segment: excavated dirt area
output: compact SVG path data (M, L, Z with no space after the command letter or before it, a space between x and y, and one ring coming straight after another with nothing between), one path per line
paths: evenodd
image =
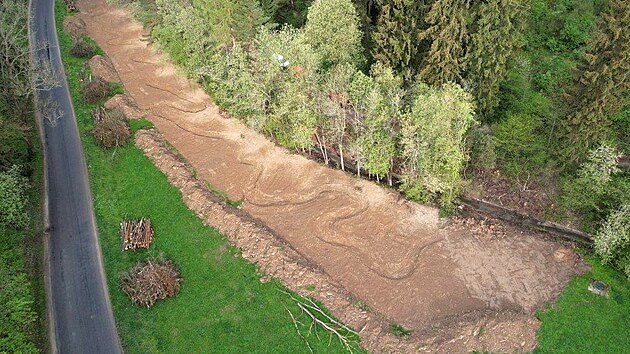
M286 245L262 256L250 253L262 250L255 245L261 241L256 232L241 233L236 244L248 259L256 261L267 273L280 279L292 288L309 285L298 278L313 270L326 279L312 294L324 302L336 316L360 330L365 347L374 352L398 351L465 352L475 349L508 352L533 350L538 324L532 313L546 302L554 300L572 276L585 270L585 265L570 248L539 235L502 225L499 234L462 220L448 224L438 219L438 210L405 201L396 193L288 152L235 120L224 117L203 91L190 82L144 41L143 28L125 10L108 6L104 0L84 0L79 3L80 16L86 23L90 34L111 59L129 96L118 103L132 103L133 109L144 113L164 137L188 162L199 178L207 181L234 200L245 198L240 212ZM412 335L404 340L383 333L387 320L413 330ZM159 167L169 154L149 155L159 144L145 141L142 147ZM380 331L365 329L371 320L365 318L378 318ZM300 260L281 256L284 249L294 250ZM354 302L354 310L331 299ZM294 267L301 269L286 276L282 269ZM177 171L174 165L162 170L169 176ZM187 201L187 183L176 184L181 189ZM220 229L216 219L205 222ZM196 210L202 219L209 214Z

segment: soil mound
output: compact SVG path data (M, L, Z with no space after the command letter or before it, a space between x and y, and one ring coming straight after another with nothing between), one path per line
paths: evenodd
M117 109L123 112L125 116L129 119L138 119L146 115L133 101L127 94L117 94L105 102L104 106L108 109L112 110Z
M68 16L64 18L63 25L63 30L73 38L74 40L78 40L88 35L88 32L86 24L83 19L82 19L77 16Z
M109 58L98 55L94 55L89 61L89 65L93 76L101 79L107 82L121 82L118 74Z

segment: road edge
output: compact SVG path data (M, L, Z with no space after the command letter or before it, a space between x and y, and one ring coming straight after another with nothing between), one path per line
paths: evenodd
M36 125L42 146L43 159L42 160L42 177L43 181L42 200L42 220L44 228L41 242L43 243L43 253L42 258L43 266L44 288L46 300L46 322L48 329L48 349L50 353L55 354L58 352L57 342L55 334L54 305L51 296L50 267L49 247L50 229L49 206L48 181L48 177L47 148L45 138L45 132L40 111L36 107L38 106L40 97L36 90L33 96L34 114ZM29 0L28 5L28 21L27 26L29 42L29 48L31 61L34 57L32 25L33 0Z

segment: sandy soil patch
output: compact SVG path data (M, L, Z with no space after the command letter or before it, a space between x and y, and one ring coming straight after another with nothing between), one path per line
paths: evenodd
M128 93L129 97L196 171L198 176L225 192L233 199L246 198L240 211L252 217L293 249L303 260L291 265L292 259L264 267L265 271L284 280L281 270L285 267L301 266L324 275L347 297L359 299L371 309L369 316L400 324L415 331L409 339L403 340L383 334L388 329L380 323L376 332L361 332L365 347L378 353L397 348L406 352L424 351L465 352L474 349L498 351L531 350L535 345L536 322L532 315L534 310L555 298L573 275L584 270L584 265L576 256L564 257L560 260L553 254L567 247L537 235L506 227L504 238L476 237L466 224L456 224L446 227L437 215L437 210L403 200L398 194L371 183L322 166L301 156L289 153L235 120L223 117L204 92L179 74L164 57L154 52L142 38L142 25L132 20L124 10L107 6L104 0L84 0L78 4L90 34L110 57ZM326 291L316 294L342 320L361 330L363 313L351 313L350 306L336 306L326 299ZM246 258L263 256L273 259L278 253L257 249L250 250L237 242ZM252 231L241 236L249 242L259 242ZM213 206L209 205L207 212L199 211L200 215L211 215ZM184 198L200 198L198 194L190 195L184 191Z

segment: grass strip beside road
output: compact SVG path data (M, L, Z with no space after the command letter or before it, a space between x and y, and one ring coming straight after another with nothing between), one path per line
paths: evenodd
M260 283L261 274L255 266L243 259L224 237L211 228L205 226L183 202L179 191L168 183L167 179L132 142L121 148L105 151L98 147L89 132L93 125L90 110L97 106L82 103L79 92L79 73L85 60L70 56L71 39L61 30L66 11L62 1L56 1L56 10L60 45L88 167L99 234L111 299L120 337L126 353L309 353L308 347L296 330L287 309L294 314L300 314L300 308L284 293L286 289L278 282ZM172 260L180 267L183 278L182 290L177 297L161 301L150 309L135 306L119 288L119 274L150 256L164 256ZM155 242L148 250L122 252L118 229L122 219L150 217L155 230ZM322 340L316 339L314 332L307 336L308 324L302 316L305 326L301 331L316 353L340 353L345 351L335 338L329 344L327 332L317 331ZM132 131L150 126L148 121L132 121Z

